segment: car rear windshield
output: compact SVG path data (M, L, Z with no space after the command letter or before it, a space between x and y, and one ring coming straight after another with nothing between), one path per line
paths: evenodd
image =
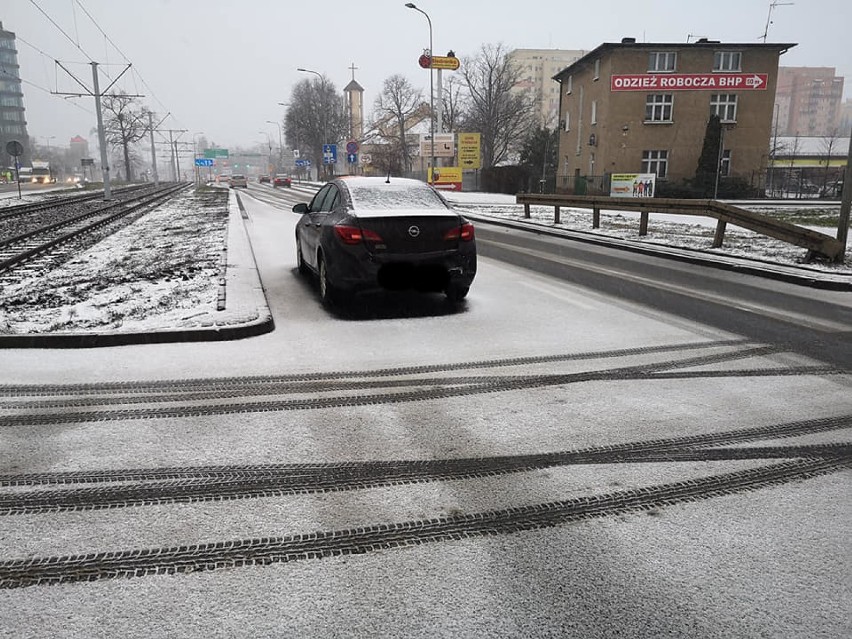
M378 185L350 185L350 191L354 210L415 209L447 209L446 203L432 189L425 185L404 185L382 183Z
M243 175L238 175L236 174L232 176L232 179L245 179L245 176Z

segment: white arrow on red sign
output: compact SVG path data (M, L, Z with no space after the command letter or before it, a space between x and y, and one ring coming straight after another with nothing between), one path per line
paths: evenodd
M764 83L761 77L757 75L753 75L752 77L746 79L746 85L755 88L759 87Z

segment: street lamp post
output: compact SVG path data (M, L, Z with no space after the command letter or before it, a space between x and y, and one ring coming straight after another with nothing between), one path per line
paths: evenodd
M424 15L427 19L429 30L429 52L430 64L429 68L430 78L430 125L431 151L430 168L434 176L435 162L435 154L434 97L433 78L434 72L432 67L433 45L433 33L431 20L428 14L411 2L407 2L404 6L414 10ZM429 176L428 182L432 183L433 179Z
M269 132L263 131L258 132L266 136L268 145L268 168L271 164L272 152L272 143L271 138L268 133Z
M278 127L279 137L278 172L281 172L283 160L282 150L283 148L283 142L282 129L280 123L273 121L267 121L265 122L274 124Z
M326 110L324 107L321 114L321 130L322 140L321 145L324 145L328 143L325 138L327 134L326 127ZM324 94L325 86L325 76L316 71L304 68L297 68L297 71L314 74L320 78L322 94ZM319 165L316 171L319 179ZM326 176L328 169L325 167ZM326 167L329 165L324 165L322 166Z

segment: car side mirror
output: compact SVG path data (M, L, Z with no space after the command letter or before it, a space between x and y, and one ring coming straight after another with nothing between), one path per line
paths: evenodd
M298 203L292 207L292 211L295 213L304 214L309 211L307 203Z

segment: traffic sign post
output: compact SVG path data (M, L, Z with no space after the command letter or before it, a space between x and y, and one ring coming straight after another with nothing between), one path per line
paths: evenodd
M324 144L322 148L323 160L323 164L328 165L332 165L337 163L337 144Z
M16 140L10 140L6 145L6 152L10 155L14 157L14 162L16 170L16 179L19 199L22 198L20 182L20 164L18 161L18 157L22 155L24 150L22 144Z

